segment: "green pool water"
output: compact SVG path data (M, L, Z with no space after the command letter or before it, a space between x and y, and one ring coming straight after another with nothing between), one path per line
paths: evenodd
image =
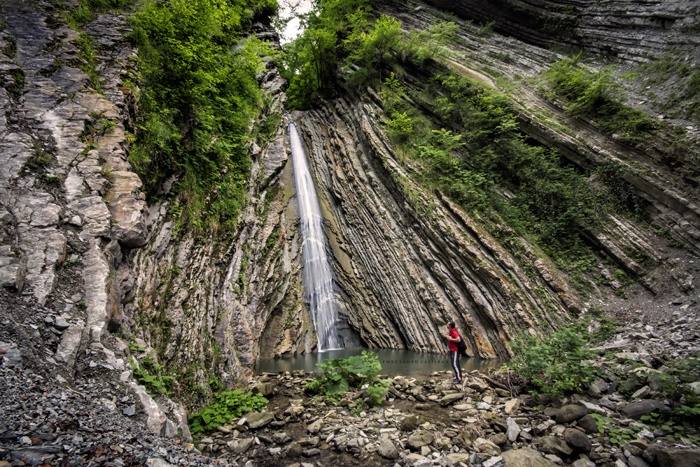
M388 375L394 375L415 376L428 375L436 371L452 370L446 353L442 354L419 352L407 350L380 349L382 350L371 350L378 355L383 367L382 373ZM256 369L258 373L278 373L288 371L314 371L319 363L325 360L345 357L361 353L364 349L358 348L356 349L345 349L328 351L320 353L312 353L285 358L269 359L260 359L257 364ZM475 358L461 358L461 366L463 371L496 367L501 363L497 360Z

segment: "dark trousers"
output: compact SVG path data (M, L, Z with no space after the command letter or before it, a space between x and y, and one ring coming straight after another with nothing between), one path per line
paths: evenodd
M462 378L461 370L460 365L460 355L458 351L454 352L450 351L449 354L450 361L455 377L455 381L461 382Z

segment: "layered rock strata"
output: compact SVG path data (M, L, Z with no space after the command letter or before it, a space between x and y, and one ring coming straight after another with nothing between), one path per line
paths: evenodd
M0 108L0 214L2 221L0 236L0 296L2 357L10 353L15 357L2 360L2 409L7 431L30 429L30 436L52 430L57 426L72 427L81 410L105 409L104 420L83 420L86 431L94 422L100 425L107 444L131 432L136 440L150 431L158 435L189 437L183 409L170 401L157 402L131 379L125 342L109 332L120 309L120 285L114 272L129 248L144 244L146 232L142 217L146 205L139 178L131 171L126 152L122 111L125 101L119 78L133 52L124 37L128 30L125 16L102 15L80 32L63 25L62 12L49 2L33 1L29 2L4 2L0 8L4 25L0 37ZM36 463L36 459L72 458L72 463L82 463L80 453L67 454L63 449L28 448L12 460ZM86 60L77 43L88 40L94 44L101 73L98 81L91 81L85 71ZM138 417L144 424L132 424L119 416L120 405L141 404ZM24 416L16 414L24 405L29 399L43 422L27 427ZM150 447L137 456L144 462L156 448ZM98 445L89 445L84 452L87 457ZM25 393L16 392L23 383Z
M497 31L530 43L552 48L558 46L564 46L572 50L583 49L599 55L614 56L627 61L645 61L672 51L696 53L700 44L698 29L700 22L700 7L696 2L685 0L662 1L658 0L637 1L621 0L596 1L534 0L461 0L457 1L429 0L431 4L464 18L475 20L485 25L489 24Z
M315 170L318 190L326 213L339 290L351 326L366 344L375 347L438 351L444 348L444 323L454 320L467 338L470 355L486 357L506 356L510 338L527 330L534 332L552 328L569 318L571 311L576 309L577 300L554 269L541 260L532 271L524 271L509 253L496 242L480 224L480 220L466 214L444 197L427 192L412 180L412 173L400 161L379 126L379 109L369 101L337 99L299 116L298 125L307 145L307 153ZM523 248L535 256L530 246L523 241Z
M383 13L399 18L407 30L424 29L445 20L456 21L458 25L457 36L450 44L446 64L457 73L503 93L510 98L518 115L521 128L529 136L543 145L554 148L570 163L588 173L594 174L600 168L615 168L619 183L640 199L646 219L634 219L629 216L611 215L602 230L589 233L590 242L616 265L639 280L653 293L660 293L672 283L674 289L689 292L697 282L694 263L683 258L687 272L680 275L683 279L667 281L668 258L697 256L700 237L700 206L697 202L700 194L690 174L697 172L697 135L691 130L674 128L672 124L655 139L642 147L632 147L622 142L614 135L607 135L584 119L572 116L558 102L549 100L537 89L541 73L562 56L558 53L498 34L483 34L478 27L466 21L447 16L442 11L419 2L384 2L380 8ZM680 158L673 155L675 143L681 142L686 148ZM638 103L634 96L621 92L621 97L631 103ZM594 185L599 182L593 174L590 180ZM686 252L677 252L675 246L681 246ZM655 116L654 109L647 109ZM695 277L688 282L688 276Z

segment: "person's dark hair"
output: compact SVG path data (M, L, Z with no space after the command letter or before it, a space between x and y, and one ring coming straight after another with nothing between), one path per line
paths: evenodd
M455 328L455 323L456 322L452 321L448 323L448 326L451 328Z

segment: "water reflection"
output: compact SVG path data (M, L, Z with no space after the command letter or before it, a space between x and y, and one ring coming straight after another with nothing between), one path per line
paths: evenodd
M382 373L388 375L394 375L415 376L428 375L436 371L447 371L451 368L446 354L426 353L407 350L381 349L383 350L372 350L377 353L382 363L383 369ZM256 370L260 373L266 372L275 373L300 370L309 371L315 371L319 362L335 358L342 358L360 353L363 349L342 349L317 353L313 353L286 358L272 359L262 359L258 361ZM500 365L500 361L477 358L462 358L461 363L463 371L496 367Z

